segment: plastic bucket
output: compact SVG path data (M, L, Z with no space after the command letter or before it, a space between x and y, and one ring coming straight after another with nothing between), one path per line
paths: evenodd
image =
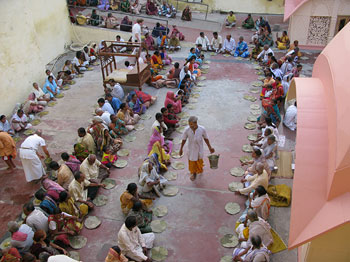
M220 155L212 155L208 156L208 157L210 164L210 168L212 169L216 169L218 168L218 164L219 158Z

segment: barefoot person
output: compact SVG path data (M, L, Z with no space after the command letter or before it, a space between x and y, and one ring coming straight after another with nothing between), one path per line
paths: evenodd
M196 179L196 175L203 173L203 138L207 145L210 153L214 153L215 149L211 147L206 131L204 127L197 124L198 118L194 116L191 116L188 121L189 123L189 127L187 127L182 138L182 142L179 153L181 156L183 153L183 148L188 137L189 143L188 149L189 151L188 155L189 163L189 170L191 174L190 178L192 181Z
M8 166L8 170L12 170L16 167L12 160L16 158L16 146L14 141L12 137L6 132L0 130L0 157L5 161Z

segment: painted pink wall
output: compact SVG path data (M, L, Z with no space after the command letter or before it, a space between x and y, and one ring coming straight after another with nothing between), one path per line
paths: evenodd
M301 6L309 0L285 0L285 6L284 17L284 21L285 21Z

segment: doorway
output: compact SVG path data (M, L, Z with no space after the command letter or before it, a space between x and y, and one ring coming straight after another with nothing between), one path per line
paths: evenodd
M338 16L336 25L335 34L336 35L350 20L350 16Z

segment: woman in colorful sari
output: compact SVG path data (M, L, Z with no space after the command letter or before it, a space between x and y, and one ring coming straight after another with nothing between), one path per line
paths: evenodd
M61 211L81 219L85 217L88 213L88 206L82 202L79 206L75 204L75 203L73 199L66 190L59 193L59 207Z
M158 155L158 159L162 168L166 169L166 167L170 162L170 153L172 152L173 146L173 145L171 141L164 141L164 137L162 133L163 129L160 125L156 125L160 123L156 121L154 125L152 127L152 133L148 146L148 155L149 157L155 153Z
M168 47L168 40L167 40L168 38L166 34L166 32L161 32L161 33L157 38L157 44L158 48Z
M172 91L168 91L165 100L164 105L166 108L168 104L172 104L175 115L176 114L180 113L182 110L182 106L180 98L175 97L175 93Z
M249 55L249 49L247 44L244 40L243 36L240 36L239 38L239 42L237 44L236 51L235 49L234 57L238 57L247 58Z
M168 55L166 51L165 47L161 47L160 51L160 55L162 59L164 65L170 65L172 62L172 58L169 56Z
M44 106L39 104L35 101L36 98L34 93L30 93L26 102L24 103L23 108L24 113L27 115L40 112L44 109Z
M289 48L290 40L287 34L287 31L283 31L282 36L280 37L278 37L278 33L276 34L277 40L276 42L275 42L278 49L281 50L285 50Z
M248 16L242 23L242 28L249 29L251 29L255 27L255 25L254 21L251 16L251 14L248 14Z
M146 14L151 15L156 15L158 10L156 6L153 2L152 0L147 0L146 7Z
M151 34L147 33L145 35L144 43L145 43L148 50L154 50L155 48L155 43L153 37L149 35Z
M34 234L33 240L33 244L30 249L30 252L37 258L39 258L40 253L45 252L49 253L51 255L58 255L62 253L67 256L67 251L63 248L50 241L45 231L41 229L37 230Z
M142 187L142 192L147 193L153 192L154 193L159 197L160 197L157 187L157 185L161 191L165 188L166 184L169 181L162 176L158 174L152 163L148 161L149 162L144 162L141 169L141 173L140 175L139 182Z
M139 121L140 117L138 114L134 114L132 110L129 107L127 103L122 103L118 112L117 117L123 121L124 121L125 124L128 131L132 131L134 129L134 125Z
M112 136L110 134L108 129L106 127L103 131L103 139L101 145L100 152L103 153L103 148L106 147L110 149L111 153L112 154L116 154L117 152L121 147L123 143L122 139L118 138L112 138Z
M122 136L120 135L124 135L128 134L128 129L127 129L124 121L120 119L115 115L111 115L111 122L109 126L110 134L113 138L116 138Z
M163 63L161 57L159 53L159 51L155 51L151 58L153 63L153 67L156 69L162 69L163 67Z
M110 3L110 8L115 11L116 11L120 8L119 7L120 0L111 0Z
M43 89L42 89L45 94L50 94L50 97L53 98L57 95L60 94L60 91L54 79L53 80L53 76L49 75L44 85Z
M1 251L2 255L0 259L0 262L21 262L21 256L17 249L14 247L10 247L7 251L6 249Z
M145 113L147 109L147 106L143 104L137 96L136 94L133 94L129 103L129 107L132 108L133 112L140 115Z
M191 78L195 80L194 81L200 76L201 76L201 71L198 67L198 64L196 62L196 56L192 56L185 65L186 67L187 65L188 69L191 73Z
M179 31L176 25L173 25L173 29L171 33L171 37L174 35L181 41L185 40L185 36Z
M112 246L109 250L109 251L106 258L105 257L105 262L127 262L129 261L121 252L120 248L117 246Z
M62 247L67 246L69 246L70 242L69 243L68 235L73 236L79 234L82 227L82 224L76 221L77 217L69 215L69 214L64 213L63 214L59 208L55 208L52 214L48 217L49 229L50 234L54 240L54 243Z
M97 150L101 151L103 147L102 144L104 134L103 130L107 128L106 127L103 123L103 121L101 117L97 116L95 116L92 121L93 122L91 126L88 129L88 134L89 132L92 136L97 146Z
M127 188L120 197L121 207L122 211L124 215L128 215L129 211L133 208L134 203L138 201L141 201L143 205L143 209L146 210L150 207L153 203L154 198L143 196L138 193L138 189L136 184L135 183L132 183L128 184Z
M83 144L79 143L78 143L74 145L74 150L73 155L81 162L82 162L88 157L89 153L89 152L85 147Z
M109 8L110 7L109 0L100 0L100 4L98 6L99 9L107 11Z
M126 12L130 12L130 4L129 0L122 0L122 2L120 4L121 11Z
M182 14L181 19L185 21L191 21L192 19L192 14L189 6L185 6L187 7L183 10Z

